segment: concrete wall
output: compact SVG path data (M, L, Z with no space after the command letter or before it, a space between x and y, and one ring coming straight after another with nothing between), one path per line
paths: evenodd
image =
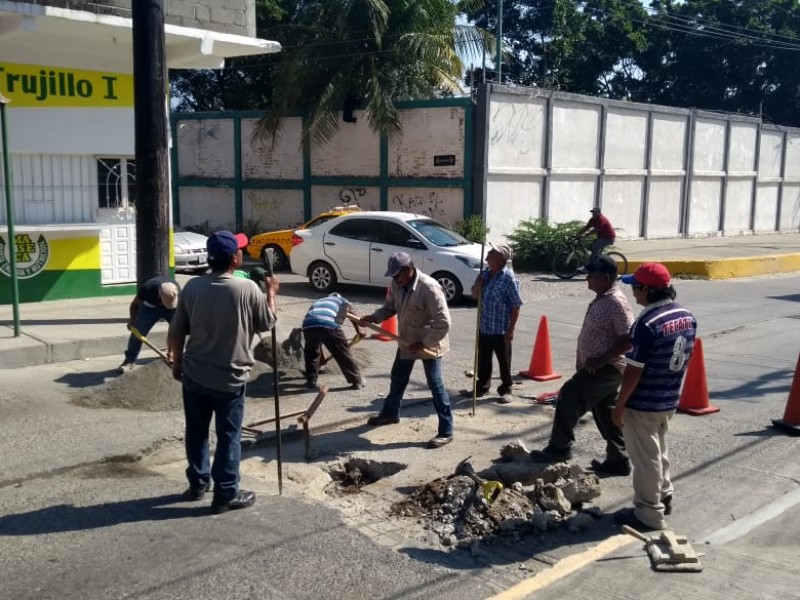
M472 106L468 98L420 103L410 107L401 107L402 134L385 140L371 130L363 113L356 110L357 123L341 123L340 129L327 144L304 144L302 117L285 117L279 138L273 142L257 135L258 115L247 113L197 115L188 113L173 115L174 147L173 160L177 167L173 190L181 226L191 226L207 222L216 226L255 228L263 230L291 228L332 207L356 204L366 210L392 210L427 215L452 225L471 211L472 144L468 131Z
M505 235L514 230L521 219L546 218L553 222L587 221L589 208L600 205L622 238L725 235L798 230L800 223L800 130L766 125L756 118L613 101L536 89L489 86L479 95L477 132L485 132L476 153L485 157L485 172L479 172L476 188L484 194L475 201L485 212L487 224L494 235Z
M165 11L165 23L193 28L203 29L252 37L256 36L255 0L163 0ZM130 18L132 0L16 0L22 3L44 5L85 11L100 14L110 14Z

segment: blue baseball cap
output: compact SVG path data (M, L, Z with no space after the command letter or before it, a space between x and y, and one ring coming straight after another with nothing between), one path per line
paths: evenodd
M227 260L239 250L247 246L249 241L246 235L240 233L234 234L228 231L223 230L212 233L207 240L207 250L209 259L216 262L223 262Z

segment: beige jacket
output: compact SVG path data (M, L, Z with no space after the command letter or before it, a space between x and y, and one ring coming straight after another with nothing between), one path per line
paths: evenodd
M451 320L445 297L440 285L435 279L415 269L416 273L413 281L407 286L407 290L393 280L385 304L372 315L378 323L382 322L396 314L398 318L398 335L406 344L422 341L426 348L436 352L437 356L441 356L449 350L448 332L450 328ZM418 358L401 348L401 359Z

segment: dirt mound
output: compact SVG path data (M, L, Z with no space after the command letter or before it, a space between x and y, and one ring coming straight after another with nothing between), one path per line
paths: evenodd
M171 371L166 365L159 361L154 361L135 368L98 387L80 392L74 395L71 402L79 406L94 408L119 408L157 412L177 410L182 407L182 399L181 384L173 379Z

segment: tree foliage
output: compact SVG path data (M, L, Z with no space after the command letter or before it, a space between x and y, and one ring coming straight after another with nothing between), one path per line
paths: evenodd
M762 115L767 121L800 125L800 0L652 0L646 10L638 0L503 0L503 44L508 50L503 83L542 87L613 98L670 105ZM485 5L468 13L477 25L495 32L498 0L487 0Z
M182 72L173 77L173 96L182 110L263 109L268 116L262 123L264 131L276 133L280 114L306 112L306 133L318 140L328 140L340 125L342 112L349 121L353 109L362 107L372 128L390 134L400 127L396 101L460 94L461 55L494 57L493 38L483 31L495 32L498 2L503 1L503 84L533 86L619 99L758 115L770 122L800 126L800 0L649 0L635 0L258 0L258 36L281 42L284 49L279 55L233 60L225 70ZM464 78L481 80L484 69L480 66ZM456 25L459 14L465 15L469 25ZM488 81L493 79L490 63L486 72Z

